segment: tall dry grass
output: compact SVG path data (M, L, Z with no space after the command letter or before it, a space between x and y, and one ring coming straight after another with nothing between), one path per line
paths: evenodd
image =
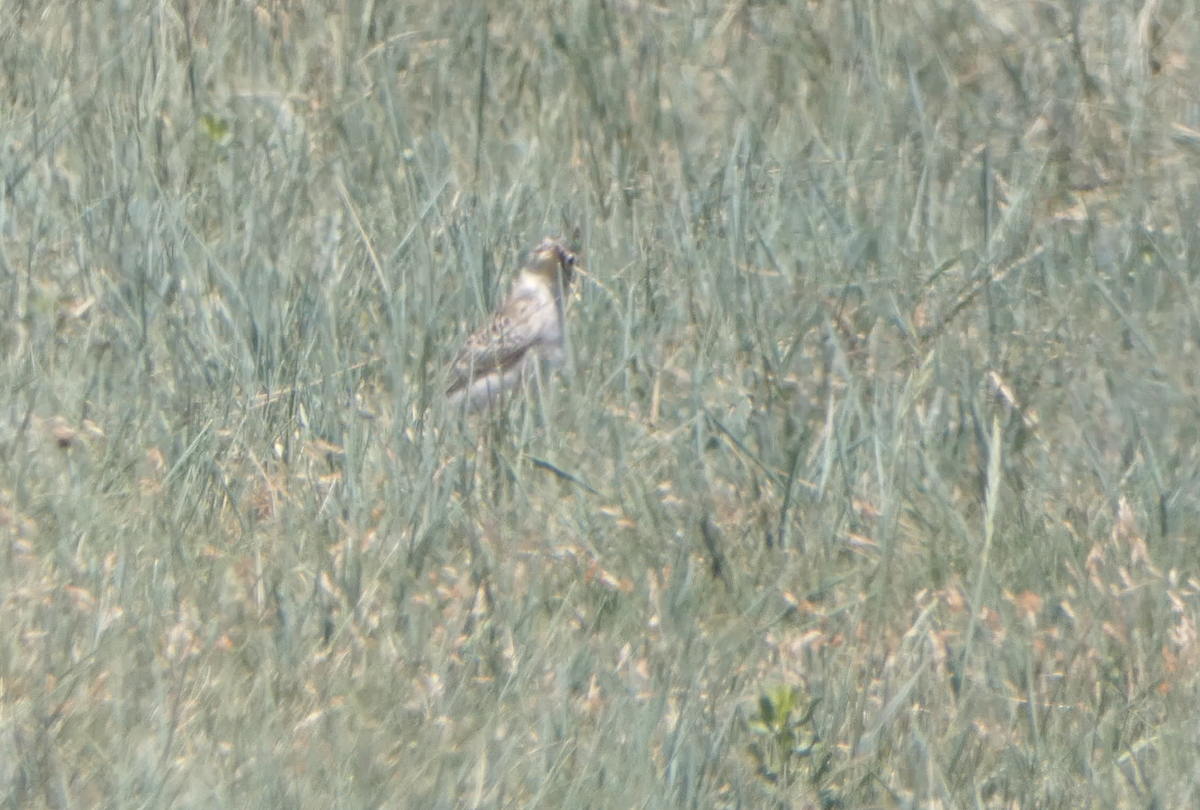
M129 3L0 5L0 403L0 799L6 806L737 807L1182 807L1196 802L1197 596L1197 289L1200 19L1189 3L755 3L665 6L634 3ZM462 337L496 302L522 246L579 225L587 280L572 300L568 373L497 417L460 424L440 400L441 369Z

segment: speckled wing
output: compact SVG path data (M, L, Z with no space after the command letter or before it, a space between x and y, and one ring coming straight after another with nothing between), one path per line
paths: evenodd
M502 374L518 364L543 341L548 327L555 318L554 300L551 296L525 295L509 299L484 328L472 335L451 366L447 388L448 394L453 395L481 376L497 372Z

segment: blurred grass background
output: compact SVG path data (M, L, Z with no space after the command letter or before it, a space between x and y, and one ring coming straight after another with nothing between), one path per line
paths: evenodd
M7 807L1186 807L1200 797L1197 750L1200 292L1200 16L1185 2L636 3L218 2L17 2L0 3L0 386L0 802ZM587 276L570 304L570 368L538 397L462 429L440 400L443 365L501 295L522 247L577 225Z

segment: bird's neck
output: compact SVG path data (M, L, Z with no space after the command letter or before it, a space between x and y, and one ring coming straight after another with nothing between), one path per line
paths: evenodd
M558 279L548 277L542 274L532 272L528 270L522 270L515 281L512 292L516 295L525 294L535 294L548 289L552 294L556 302L560 304L563 290Z

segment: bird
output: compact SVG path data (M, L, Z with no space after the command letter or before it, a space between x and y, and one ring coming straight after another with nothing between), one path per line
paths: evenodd
M554 368L561 366L565 359L564 336L564 300L573 278L577 257L560 238L545 237L525 258L505 301L479 330L472 334L450 365L446 393L450 406L475 411L499 402L506 392L524 384L537 373L539 365Z

